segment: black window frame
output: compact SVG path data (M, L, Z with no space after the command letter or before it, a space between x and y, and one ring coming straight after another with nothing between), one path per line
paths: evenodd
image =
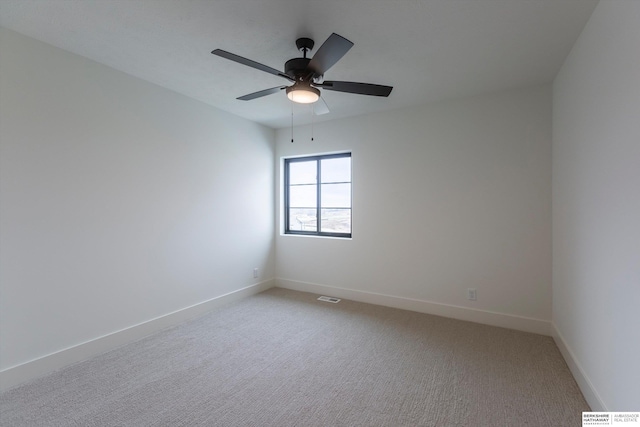
M284 159L284 234L299 235L347 238L352 238L353 221L353 211L352 200L349 207L350 213L350 233L326 232L321 231L322 227L321 211L322 207L321 199L322 187L322 182L321 160L336 158L343 158L347 157L352 159L352 152L345 152L341 153L324 154L287 158ZM289 167L291 163L302 162L307 162L310 161L316 161L317 172L316 179L316 231L300 230L291 230L289 225L290 223L290 207L289 191L290 187L289 182ZM350 188L351 199L353 198L352 171L351 172L349 184ZM348 208L339 208L343 210Z

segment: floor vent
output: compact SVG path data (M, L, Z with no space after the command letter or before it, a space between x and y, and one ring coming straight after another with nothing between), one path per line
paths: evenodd
M323 301L333 303L337 303L342 300L341 299L333 297L324 296L320 296L318 299L319 301Z

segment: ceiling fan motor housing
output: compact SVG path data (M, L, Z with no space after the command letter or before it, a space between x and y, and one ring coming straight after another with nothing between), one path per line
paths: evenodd
M295 58L288 60L285 64L285 73L298 81L302 77L306 77L309 73L307 66L310 61L310 58Z

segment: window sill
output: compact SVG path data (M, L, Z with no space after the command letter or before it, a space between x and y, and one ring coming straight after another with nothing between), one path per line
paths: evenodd
M294 234L284 233L280 233L281 238L282 237L291 237L306 238L325 239L340 240L345 241L349 241L353 240L353 237L344 237L330 236L314 235Z

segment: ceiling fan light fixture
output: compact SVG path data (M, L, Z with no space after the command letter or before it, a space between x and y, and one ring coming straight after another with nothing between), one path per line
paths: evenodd
M293 86L286 88L287 97L292 101L297 103L308 104L316 102L320 97L320 91L316 88L309 85L302 85L294 84Z

